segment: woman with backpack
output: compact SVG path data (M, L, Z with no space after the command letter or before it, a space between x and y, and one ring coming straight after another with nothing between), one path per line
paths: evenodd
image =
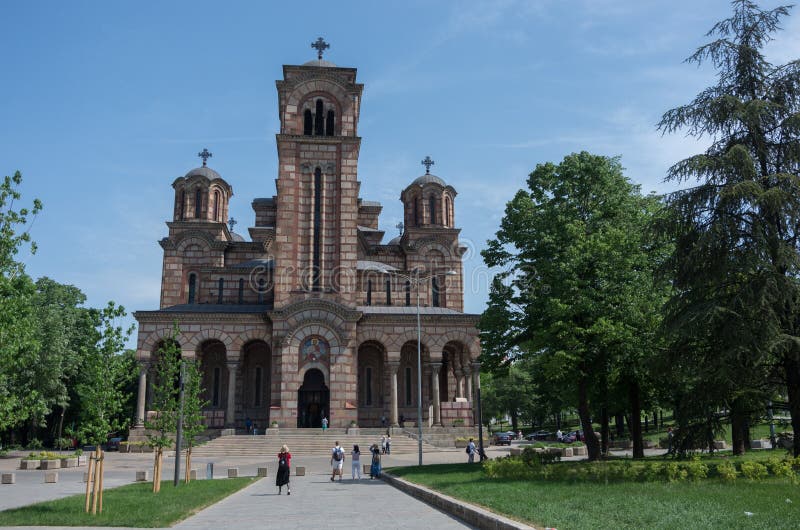
M291 455L289 452L288 446L284 444L281 448L278 457L278 467L276 475L276 484L279 489L279 496L281 493L282 486L287 486L287 495L291 494L289 482L290 478L290 471Z

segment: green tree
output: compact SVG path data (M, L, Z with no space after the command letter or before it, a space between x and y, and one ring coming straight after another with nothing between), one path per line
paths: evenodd
M186 484L190 481L191 461L195 437L205 431L205 419L202 410L210 403L203 399L202 374L199 360L187 360L184 364L184 395L183 418L183 432L186 442L185 480Z
M16 260L17 252L26 247L34 254L37 246L31 241L29 229L42 206L38 199L34 200L32 207L15 209L15 202L22 198L18 188L22 181L21 173L17 172L12 177L5 176L0 186L0 431L18 426L33 416L44 414L45 408L38 393L31 387L29 373L35 367L37 343L33 323L33 312L32 299L34 292L33 282L24 272L24 265Z
M572 388L591 460L600 458L600 446L592 426L592 410L602 413L602 397L611 378L613 365L625 385L639 389L643 380L637 357L652 352L655 333L651 327L658 319L660 291L653 292L653 246L645 232L657 201L654 197L642 197L637 188L624 177L618 160L582 152L568 156L559 164L539 164L528 179L528 190L520 190L508 205L496 239L489 241L483 256L488 266L506 269L497 275L490 293L490 302L480 322L485 358L505 359L515 356L541 356L540 367L549 379L561 381ZM630 393L637 426L641 391Z
M153 392L151 406L154 414L146 419L145 424L147 431L148 442L154 449L154 457L153 490L156 494L160 489L161 475L164 449L173 446L177 424L181 351L176 339L178 334L177 327L170 338L164 341L157 351L154 362L154 375L151 387Z
M675 239L675 251L668 268L676 289L668 307L665 326L673 359L687 355L683 372L695 374L694 380L684 384L677 409L696 410L684 418L685 425L701 424L703 415L716 404L730 408L736 451L744 450L746 419L753 406L762 406L770 391L765 383L770 374L778 374L786 389L794 432L800 432L800 293L798 249L800 223L800 61L778 66L770 65L761 52L790 10L787 5L764 11L750 0L734 0L732 16L717 23L707 35L714 40L700 47L687 61L699 64L711 62L717 73L717 83L701 92L691 103L666 112L658 125L663 134L679 131L712 142L705 152L675 163L668 172L668 180L681 183L696 179L697 185L670 195L667 200L672 214L662 229ZM699 388L713 389L715 403L708 401L696 408ZM795 437L793 453L800 456L800 437Z
M96 346L83 353L81 360L81 376L77 385L77 392L80 400L78 421L75 431L82 442L97 445L105 443L110 435L120 432L128 427L130 419L124 412L129 396L125 391L136 374L131 356L123 353L126 340L131 334L133 327L124 329L116 322L126 314L123 307L111 302L102 310L91 310L96 323Z

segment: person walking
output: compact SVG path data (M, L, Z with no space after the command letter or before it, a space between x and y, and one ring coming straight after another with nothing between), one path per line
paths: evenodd
M328 426L328 420L324 415L321 421L322 429L323 433L327 430Z
M387 435L386 440L386 448L385 453L388 455L392 454L391 453L391 436L389 435Z
M331 457L332 474L330 480L334 481L337 474L340 476L339 480L342 481L342 472L345 456L343 448L340 446L339 441L335 441L335 446L332 450Z
M351 467L352 479L355 480L357 476L360 481L361 477L360 452L359 445L355 444L351 453Z
M372 457L370 469L370 478L373 479L379 478L381 473L381 451L377 444L373 444L370 448L370 452L372 453Z
M290 486L290 477L291 455L289 451L288 446L283 444L278 455L278 467L276 475L276 484L279 489L279 496L281 493L282 488L285 484L287 488L287 495L291 495Z
M382 435L381 438L380 446L381 450L381 454L385 454L386 452L386 435Z
M474 458L476 451L476 447L474 442L472 438L470 438L467 446L466 451L468 455L468 463L472 463L474 462Z
M673 454L673 443L674 433L672 427L668 427L667 432L667 438L668 446L667 453L665 454L669 455Z

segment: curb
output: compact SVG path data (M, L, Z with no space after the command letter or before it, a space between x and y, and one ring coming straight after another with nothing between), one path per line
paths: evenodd
M484 509L424 487L394 476L383 471L380 476L385 482L417 499L467 523L482 530L536 530L536 528L494 513Z

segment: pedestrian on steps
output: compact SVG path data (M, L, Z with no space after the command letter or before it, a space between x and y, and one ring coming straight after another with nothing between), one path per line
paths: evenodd
M279 495L281 494L281 490L284 485L287 487L287 495L291 495L289 480L290 482L290 475L291 455L289 451L288 446L283 444L278 455L278 467L276 475L276 484L279 489Z
M324 415L321 421L322 429L323 433L327 430L328 426L328 420Z

